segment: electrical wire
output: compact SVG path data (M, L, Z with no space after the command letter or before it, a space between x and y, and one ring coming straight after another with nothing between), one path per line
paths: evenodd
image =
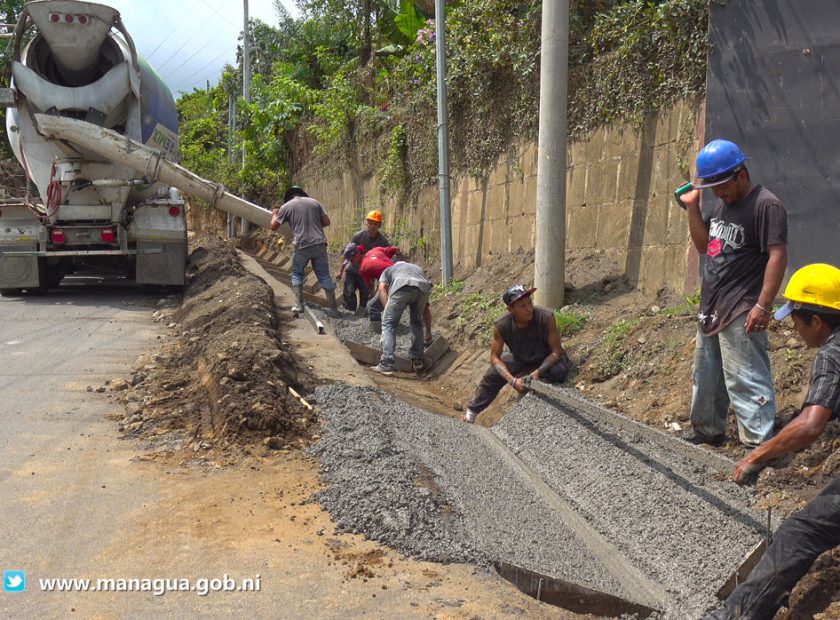
M210 14L192 35L185 39L181 46L177 49L162 63L157 66L157 70L160 71L189 43L201 32L204 27L215 15Z
M146 56L147 60L151 59L151 58L170 37L177 31L180 26L186 19L192 15L192 11L200 0L195 0L193 3L178 22L166 36L155 48L151 53Z

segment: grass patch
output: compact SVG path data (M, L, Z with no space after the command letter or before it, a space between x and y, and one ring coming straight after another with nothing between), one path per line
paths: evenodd
M495 294L491 295L479 293L469 293L457 304L456 309L459 315L456 320L456 324L462 329L467 322L476 324L476 333L478 342L483 346L489 345L492 340L493 330L493 323L507 311Z
M465 281L461 280L452 279L447 287L442 283L434 285L430 294L430 301L435 301L453 295L460 294L463 290Z
M597 371L603 381L618 374L626 367L626 353L624 349L624 344L628 335L640 322L640 318L622 320L612 325L607 329L603 343L603 348L598 356Z
M583 330L589 318L588 314L582 311L573 309L566 312L559 310L554 310L554 316L560 336L563 337L568 337L578 333Z
M695 292L696 293L684 297L684 301L685 303L679 306L663 309L662 314L669 316L689 315L696 314L700 305L701 292L699 287Z

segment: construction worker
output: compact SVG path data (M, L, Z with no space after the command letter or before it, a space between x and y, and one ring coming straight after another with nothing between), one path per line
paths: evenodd
M747 158L735 143L725 140L712 140L697 155L698 183L681 200L687 211L690 236L698 252L703 255L701 297L694 361L691 418L693 433L684 438L697 443L719 445L725 441L727 411L730 403L736 413L740 441L750 449L771 437L775 414L775 398L769 358L767 329L771 316L772 305L781 283L787 265L787 215L779 199L767 189L752 182L745 164ZM699 189L711 188L717 200L707 213L701 213Z
M381 333L381 314L384 307L376 291L374 281L378 280L384 270L395 264L394 256L400 253L399 248L391 246L373 249L365 254L358 271L365 285L370 293L370 297L366 307L372 330L376 333Z
M314 271L325 293L328 304L327 314L334 318L339 316L335 295L335 284L331 277L327 252L327 242L323 227L330 226L330 218L319 202L309 197L300 186L292 186L284 193L284 204L279 208L272 211L271 231L277 230L281 224L288 223L293 233L292 286L296 301L292 308L292 312L299 313L304 309L303 286L306 266L311 262Z
M382 352L379 364L372 369L384 375L392 375L395 369L396 331L406 306L410 311L411 346L409 352L413 370L420 373L423 369L424 340L429 343L432 337L431 328L432 319L428 299L432 285L419 265L400 261L384 270L379 278L378 293L383 308L382 331L380 340Z
M369 290L359 273L359 269L365 255L365 247L354 242L350 242L344 249L342 256L342 270L346 270L347 275L344 285L344 304L347 309L355 311L357 307L364 306L368 303L369 295ZM359 306L357 306L356 299L356 290L358 290Z
M774 316L779 321L790 315L796 330L809 348L818 348L812 367L809 389L799 414L774 437L758 447L736 464L732 478L739 482L765 465L768 460L809 446L822 434L829 421L840 415L840 269L824 264L812 264L799 269L790 279L784 294L788 301ZM799 580L803 577L820 554L840 545L840 477L827 485L820 494L803 509L783 522L761 560L746 580L730 596L721 610L711 614L706 618L721 620L756 620L773 618Z
M358 269L352 266L345 258L342 262L337 277L337 282L344 278L343 295L343 304L349 311L355 311L358 306L363 306L368 302L369 293L358 273ZM388 247L390 243L384 234L379 231L382 225L382 213L377 210L371 210L365 218L366 227L354 233L351 239L351 243L362 246L366 253L377 247ZM357 303L356 295L357 290L359 298Z
M529 392L524 377L540 378L552 383L565 381L569 368L569 359L563 348L553 311L534 305L531 296L535 288L527 288L520 284L513 284L505 291L502 297L509 313L496 321L493 326L493 340L491 346L491 365L484 375L469 404L464 417L465 422L474 423L478 415L491 404L503 387L508 384L522 394ZM505 345L510 353L503 353Z

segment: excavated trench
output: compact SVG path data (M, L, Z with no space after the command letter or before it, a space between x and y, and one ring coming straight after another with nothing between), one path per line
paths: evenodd
M311 449L320 460L325 488L315 497L332 515L339 531L360 533L416 558L446 563L465 562L492 567L521 590L541 600L578 612L624 617L697 618L718 603L717 594L767 535L765 515L750 509L750 491L726 480L731 461L591 404L574 392L546 386L521 399L492 430L416 408L381 390L336 383L319 387L311 398L318 405L322 422L321 441ZM334 322L322 317L340 339L376 347L379 339L356 317ZM407 326L398 331L397 354L408 351Z

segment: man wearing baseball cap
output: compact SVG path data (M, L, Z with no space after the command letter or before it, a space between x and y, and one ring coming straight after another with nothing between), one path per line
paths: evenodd
M756 447L771 436L775 417L775 397L769 357L767 329L771 316L772 304L781 284L787 264L787 219L785 210L778 198L765 187L753 183L745 163L748 159L734 142L718 139L707 143L696 157L698 182L695 188L682 196L681 203L686 209L691 240L702 257L702 285L694 360L691 417L693 434L685 438L695 443L722 444L725 440L729 405L735 411L740 441L748 448ZM701 212L700 191L709 187L717 199L710 209Z
M524 377L529 376L553 383L565 380L569 367L569 359L563 348L553 312L546 308L534 305L531 296L536 289L514 284L503 293L502 299L507 307L508 314L494 322L491 349L491 365L484 375L469 404L464 417L465 422L474 423L478 415L491 404L503 387L508 384L522 394L528 391ZM506 345L510 352L503 352Z
M369 293L358 271L358 266L353 266L345 257L335 280L340 281L344 278L343 293L343 304L349 311L355 311L358 306L365 306L369 297ZM366 214L365 227L353 234L350 242L362 247L365 253L377 247L387 247L391 245L386 236L379 231L382 225L382 213L377 210L373 210ZM360 293L357 307L356 291Z
M824 432L829 421L840 416L840 269L824 264L812 264L799 269L790 279L784 294L789 302L774 315L778 321L791 316L795 328L809 348L818 348L812 367L810 385L801 410L776 436L761 445L736 464L732 478L739 483L763 467L771 459L809 446ZM817 557L840 544L840 477L827 485L820 494L803 509L783 522L761 560L750 574L748 579L731 594L722 609L707 616L708 620L756 620L774 617L798 581L806 574Z

